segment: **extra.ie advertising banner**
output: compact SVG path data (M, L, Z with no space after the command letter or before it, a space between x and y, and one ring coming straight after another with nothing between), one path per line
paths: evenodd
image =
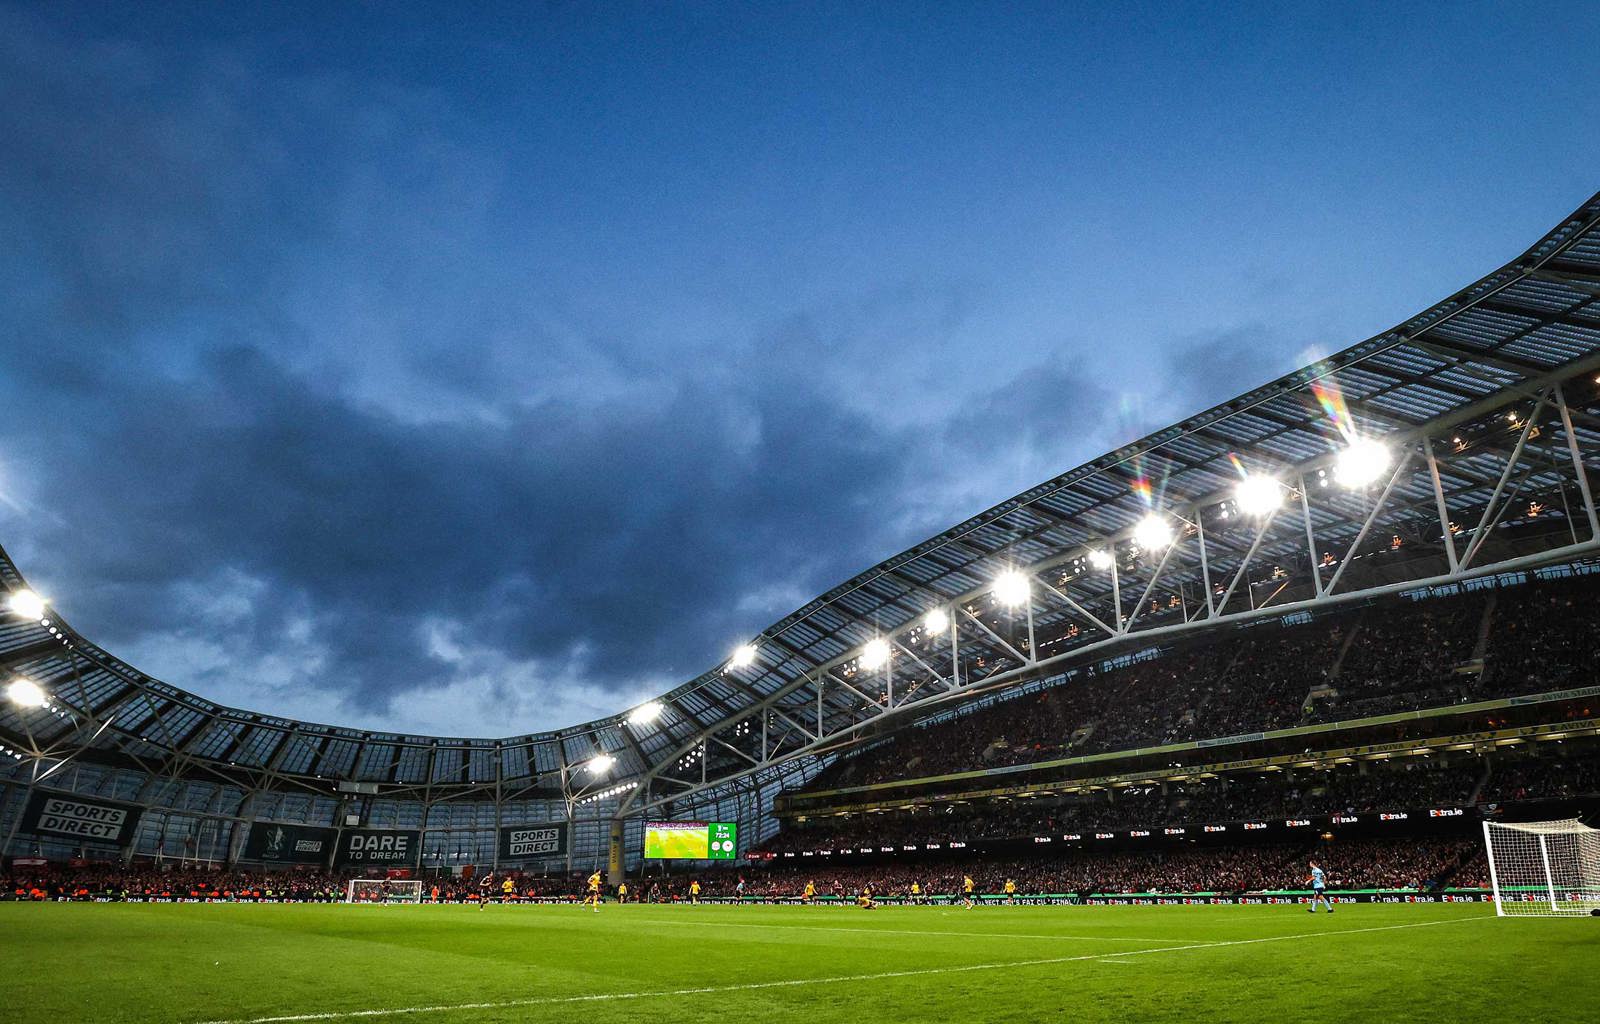
M334 847L336 830L331 828L255 821L250 828L242 857L246 860L270 863L320 864L326 863Z
M422 834L419 830L373 829L344 829L340 836L336 867L372 865L382 867L411 865L417 863L421 848Z
M534 858L560 856L565 854L567 841L567 825L563 822L503 827L499 831L499 860L504 861Z
M80 841L125 846L131 843L143 809L132 805L82 797L70 794L35 790L25 809L21 825L23 831L42 836L65 837Z

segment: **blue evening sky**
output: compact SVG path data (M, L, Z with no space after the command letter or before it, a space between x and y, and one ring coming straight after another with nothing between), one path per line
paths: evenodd
M1600 5L644 4L15 4L0 0L0 542L79 630L146 671L220 701L328 722L410 731L501 734L572 723L619 709L713 666L736 643L848 576L1047 477L1391 325L1513 257L1600 186Z

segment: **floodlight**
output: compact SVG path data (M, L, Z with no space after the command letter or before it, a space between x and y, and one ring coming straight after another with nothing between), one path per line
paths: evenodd
M648 725L657 719L663 711L663 704L658 701L650 701L635 708L628 716L627 720L629 724L637 727Z
M8 602L10 610L23 618L38 619L42 617L45 611L45 600L29 589L22 589L11 593Z
M1141 548L1147 551L1155 551L1163 549L1173 541L1173 529L1165 518L1157 514L1150 514L1138 522L1134 527L1133 536Z
M6 689L6 696L13 703L24 708L36 708L44 706L47 701L47 694L38 684L26 678L18 677L9 684Z
M1375 481L1392 463L1392 455L1388 448L1379 442L1369 438L1357 438L1338 455L1334 472L1335 478L1343 487L1358 488Z
M616 760L612 755L601 753L591 758L586 764L586 768L593 774L602 775L608 772L614 765Z
M1243 478L1235 487L1234 496L1238 508L1246 514L1254 516L1263 516L1278 508L1282 503L1284 494L1282 485L1274 477L1252 474Z
M1003 572L994 580L994 596L1000 603L1015 607L1020 604L1025 604L1034 591L1028 585L1028 578L1014 569L1010 572Z
M868 642L863 648L859 660L860 666L865 669L872 670L882 667L889 661L891 650L888 641L881 637L876 637Z
M1103 570L1111 567L1116 559L1109 549L1091 549L1088 554L1088 561L1092 567Z
M739 668L746 667L754 663L757 653L756 647L750 644L744 644L736 648L731 657L730 664L734 667Z
M942 608L936 608L927 613L923 621L924 629L930 633L942 633L948 630L950 626L950 617Z

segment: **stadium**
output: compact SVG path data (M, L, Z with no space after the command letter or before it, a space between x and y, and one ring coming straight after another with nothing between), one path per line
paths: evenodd
M767 1012L776 989L785 1011L827 1017L840 989L869 982L874 999L909 999L941 970L1011 991L1029 965L1094 964L1074 985L1087 995L1133 957L1175 985L1184 971L1231 971L1234 943L1317 942L1323 954L1450 960L1464 974L1489 970L1474 954L1490 943L1550 966L1520 999L1535 999L1600 940L1593 929L1491 932L1496 913L1581 917L1600 908L1600 835L1579 822L1600 807L1600 689L1592 672L1600 603L1600 532L1591 478L1600 461L1600 194L1504 266L1380 335L1046 482L855 576L752 637L714 668L635 708L553 733L495 738L381 735L220 706L139 672L70 627L71 595L37 596L20 566L0 555L9 612L0 641L8 698L1 721L7 895L10 926L34 931L35 972L95 941L190 943L228 958L212 966L278 976L269 993L224 973L228 1020L313 1020L437 1012L455 1020L530 1019L536 1006L631 1015L642 1000L713 996L735 1017ZM682 986L661 992L617 977L617 991L567 992L558 971L484 995L480 980L412 991L426 952L502 942L613 944L639 958L679 957ZM95 1020L214 1020L219 997L146 975ZM274 959L344 938L401 945L349 985L317 981ZM1350 950L1304 936L1312 890L1295 880L1310 860L1325 866L1333 907L1380 939ZM689 962L727 955L706 928L771 957L719 985ZM589 874L633 895L579 940ZM1294 952L1266 961L1292 988L1320 984ZM71 1016L63 993L27 995L28 1019ZM515 935L493 938L459 909L486 902ZM1003 922L948 916L973 905L1024 905ZM233 963L241 928L269 930L247 964ZM349 904L408 904L416 919L381 918ZM931 944L944 968L905 956L908 940ZM799 977L782 958L792 943L815 957ZM871 920L825 912L826 906L883 910Z
M0 118L21 156L0 163L0 232L21 242L8 264L1 371L0 602L0 1023L237 1024L713 1019L732 1022L1552 1021L1581 1016L1600 942L1600 199L1559 190L1593 168L1516 74L1526 55L1441 69L1351 26L1414 28L1389 11L1309 33L1228 12L1102 25L1084 11L881 9L810 15L688 7L369 12L25 11L0 3L0 81L19 86ZM1441 119L1344 134L1377 107L1414 112L1465 67L1523 103L1489 148L1452 126L1451 179L1427 167ZM1510 226L1514 243L1420 296L1354 260L1385 245L1439 268ZM1458 183L1461 166L1498 184L1409 217L1402 207ZM1549 159L1495 167L1520 138ZM1084 365L1127 377L1101 387Z

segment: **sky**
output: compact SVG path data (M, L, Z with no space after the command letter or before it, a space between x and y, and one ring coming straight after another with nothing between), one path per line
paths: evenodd
M144 671L228 705L386 731L499 736L573 724L624 709L713 667L738 643L850 576L1046 478L1396 324L1517 255L1600 187L1600 5L643 4L21 5L0 2L0 543L75 629Z

